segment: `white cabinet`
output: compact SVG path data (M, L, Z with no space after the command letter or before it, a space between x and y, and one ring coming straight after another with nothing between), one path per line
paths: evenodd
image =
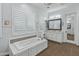
M47 39L50 40L58 42L62 42L63 40L63 33L59 31L47 31L46 36Z
M63 40L63 33L56 33L56 38L57 42L62 42Z

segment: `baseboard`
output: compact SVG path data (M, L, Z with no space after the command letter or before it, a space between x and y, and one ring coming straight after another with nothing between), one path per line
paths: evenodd
M48 40L48 41L59 44L62 44L64 42L59 42L51 40Z
M4 53L0 53L0 56L8 56L9 54L9 52L2 52Z

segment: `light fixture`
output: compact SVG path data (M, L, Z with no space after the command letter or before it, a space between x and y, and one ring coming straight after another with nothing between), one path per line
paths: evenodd
M45 4L46 8L50 8L52 4L53 3L45 3L44 6Z

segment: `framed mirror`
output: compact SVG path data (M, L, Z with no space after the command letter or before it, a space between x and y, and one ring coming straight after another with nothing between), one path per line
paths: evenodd
M61 18L57 19L48 20L48 30L62 30L62 22Z

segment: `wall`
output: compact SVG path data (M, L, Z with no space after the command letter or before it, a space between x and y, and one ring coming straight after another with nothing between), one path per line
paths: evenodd
M62 25L62 30L48 30L46 31L46 35L47 39L58 42L62 42L64 37L64 25ZM59 10L52 12L48 12L48 16L50 17L51 16L61 15L62 23L64 23L63 16L62 17L63 13L61 8L60 10ZM49 17L48 20L50 20Z
M75 36L75 41L73 42L69 42L71 43L78 44L79 40L79 35L78 37L79 33L78 35L79 30L77 29L79 29L78 24L79 24L78 17L79 7L78 9L79 4L75 4L68 6L64 8L59 9L55 11L55 9L53 12L53 9L50 13L49 11L49 16L54 15L61 15L62 16L62 20L63 24L62 27L63 25L62 31L56 31L50 30L52 31L46 31L49 33L54 33L49 35L51 37L56 33L61 33L59 35L61 34L64 35L60 37L62 37L62 41L60 42L67 42L66 35L66 15L71 13L75 13L75 23L77 24L74 24L75 29L74 30L75 34L74 32ZM56 40L59 42L61 40ZM53 39L52 37L51 41ZM56 36L58 37L60 36ZM54 40L55 40L55 39L54 38Z
M11 14L11 9L9 4L0 4L1 6L1 10L0 8L1 12L1 14L2 20L1 18L2 22L2 31L3 29L2 33L3 37L2 35L2 40L0 42L1 42L0 45L0 55L4 55L9 53L9 42L8 44L9 40L8 38L10 34L10 27L8 27L3 23L7 20L11 20L11 16L10 12Z
M30 8L32 7L27 4L12 4L12 36L16 36L23 35L32 34L32 32L35 32L36 28L35 23L36 19L35 18L35 14L33 8Z
M2 31L3 27L2 29L2 5L0 3L0 53L1 55L4 50L3 51L4 47L3 43L4 45L3 40L4 42L3 37L2 33L3 35Z
M22 4L12 4L4 3L0 5L1 9L0 10L0 16L2 16L2 17L3 23L2 21L3 25L2 23L3 27L3 37L4 38L0 39L1 44L0 42L0 55L4 55L9 53L9 44L10 38L14 37L18 37L23 36L28 34L20 35L18 35L18 36L14 34L13 36L12 30L12 26L13 28L12 23L12 6L14 6L19 5L17 6L22 5L24 5ZM26 8L24 10L25 14L26 12L25 17L26 17L32 22L33 22L32 19L36 20L35 21L34 25L35 23L36 25L36 27L35 25L36 29L37 34L38 34L37 30L38 32L38 26L40 25L37 25L38 24L39 20L38 21L39 17L38 19L40 11L39 14L37 10L39 9L36 9L30 5L29 4L23 4L26 5ZM7 25L4 24L5 21L9 21L9 24ZM2 15L1 14L2 11ZM1 42L1 40L2 40L2 41Z
M41 11L43 12L39 12L37 18L38 16L38 22L37 20L38 24L38 34L40 38L46 31L48 29L46 28L46 24L45 20L46 20L48 15L46 11Z
M46 30L47 29L46 26L45 20L47 19L48 15L47 11L44 9L38 8L40 7L35 7L32 5L33 8L35 8L36 16L36 29L38 33L37 32L38 36L39 37L43 36L42 35Z
M78 34L79 30L79 25L78 27L79 23L79 19L78 21L79 17L79 9L77 9L79 5L74 6L74 4L71 8L71 6L56 10L57 11L53 11L49 12L49 15L58 15L58 14L62 15L63 26L62 31L54 31L50 30L52 31L47 31L46 26L45 20L48 19L48 12L46 11L42 11L40 8L40 10L36 8L35 10L35 7L31 7L31 5L29 5L31 9L32 8L31 10L33 10L33 14L32 13L28 15L32 16L34 14L35 16L34 17L36 24L37 35L38 34L40 36L42 32L47 32L45 33L49 32L47 33L53 33L53 36L55 32L57 36L57 33L59 33L57 37L58 39L60 34L65 35L60 37L62 37L62 41L65 42L67 41L63 39L66 37L65 34L66 29L65 26L67 25L64 25L66 21L65 14L72 13L73 12L77 13L77 17L75 18L78 18L74 21L76 22L75 27L75 31L74 29L75 33L75 41L77 44L78 46L79 44L79 32ZM2 43L0 43L2 46L0 46L0 49L2 49L0 52L1 53L8 53L9 51L8 47L9 49L9 43L8 45L9 41L9 38L12 37L12 27L10 26L5 26L4 23L3 24L3 38ZM11 7L12 9L12 4L2 4L2 14L3 22L6 20L9 20L11 23L12 17L12 12ZM31 19L33 18L29 17L27 18ZM52 35L48 35L51 37L52 37ZM59 39L58 43L60 41ZM30 11L28 13L31 11L27 10Z

